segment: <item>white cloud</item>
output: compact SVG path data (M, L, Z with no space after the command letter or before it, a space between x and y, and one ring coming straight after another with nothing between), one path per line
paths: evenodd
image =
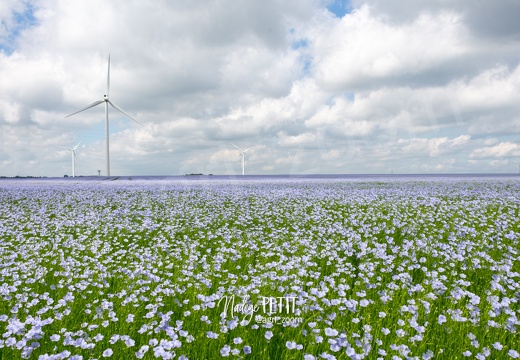
M407 140L405 139L398 139L397 144L404 153L412 154L415 156L422 156L426 155L430 157L437 157L441 155L452 153L460 149L469 142L470 136L466 135L462 135L453 139L449 139L445 137L441 138L416 138Z
M520 157L520 145L516 143L506 142L502 142L498 144L493 146L488 146L480 148L475 149L471 154L471 158L479 158L502 157Z
M434 69L446 62L459 56L468 51L464 41L465 37L464 27L459 15L449 12L434 16L430 15L421 15L412 23L397 25L387 23L384 19L373 15L368 6L362 6L350 15L338 20L326 28L321 28L320 32L310 35L315 58L314 66L317 79L327 87L335 89L351 90L373 84L380 84L384 79L400 77L409 74L414 75L424 71Z
M283 147L290 146L288 147L311 145L309 146L314 146L317 140L316 138L316 134L308 132L300 134L294 136L288 135L281 131L278 135L279 139L278 144Z
M517 101L520 90L520 65L511 71L504 66L497 66L486 70L468 82L459 82L455 84L456 90L454 94L457 98L460 107L470 107L475 110L486 109L493 109L514 106Z

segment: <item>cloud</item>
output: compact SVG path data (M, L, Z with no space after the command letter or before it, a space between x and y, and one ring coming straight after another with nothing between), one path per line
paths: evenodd
M432 73L444 65L469 51L465 43L465 30L458 14L448 12L433 16L426 14L421 15L412 22L397 25L391 24L373 14L368 6L364 6L339 20L331 21L331 25L309 34L311 46L315 55L313 66L317 78L325 87L338 90L352 90L378 86L389 80L398 79L402 81L403 77L416 76L425 72Z
M506 0L498 2L490 0L484 0L476 2L436 0L428 0L419 2L412 0L399 0L390 2L383 0L354 0L355 7L359 7L365 4L371 5L375 12L385 15L386 19L395 23L411 22L422 14L437 14L446 11L454 11L461 14L466 25L476 36L487 38L491 38L495 40L506 41L513 39L520 40L520 26L516 17L520 14L520 4L514 0Z
M520 145L516 143L506 142L502 142L496 145L478 148L473 151L470 156L472 158L485 158L508 157L520 157Z
M283 132L278 133L279 139L278 144L283 147L288 147L309 146L315 146L316 142L316 134L309 132L304 133L293 136L288 135Z
M453 139L449 139L445 137L441 138L433 138L429 139L425 138L416 138L408 140L402 139L397 140L397 144L404 153L412 154L417 157L426 155L430 157L435 157L456 152L465 146L471 138L467 135L462 135Z

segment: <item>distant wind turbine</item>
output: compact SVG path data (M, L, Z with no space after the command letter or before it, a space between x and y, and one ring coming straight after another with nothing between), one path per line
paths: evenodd
M110 176L110 167L109 144L109 127L108 104L109 104L114 108L130 118L140 125L144 126L118 106L109 100L110 80L110 56L109 54L108 61L107 89L107 90L104 96L103 100L99 100L91 104L83 109L66 116L66 118L96 106L100 104L105 103L105 117L106 155L106 176Z
M241 151L242 157L242 175L245 175L245 152L246 152L252 148L254 147L254 146L244 150L240 148L232 143L230 144L234 146L234 147Z
M75 147L71 148L64 147L60 146L60 148L63 148L71 151L72 161L72 177L75 177L75 162L76 156L75 151L78 147L83 141L82 139Z

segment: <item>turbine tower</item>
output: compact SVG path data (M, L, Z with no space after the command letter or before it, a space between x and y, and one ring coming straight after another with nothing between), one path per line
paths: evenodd
M249 148L244 150L240 148L232 143L230 144L234 146L234 147L241 151L242 157L242 175L245 175L245 152L246 152L252 148L252 147Z
M105 96L104 94L103 100L99 100L91 104L85 108L66 116L66 118L86 110L96 106L100 104L105 103L105 132L106 154L106 176L110 176L110 167L109 144L109 125L108 106L109 104L115 109L119 111L133 120L140 125L144 126L118 106L109 100L110 80L110 56L109 54L108 61L107 89Z
M63 148L71 151L72 161L72 177L75 177L75 162L76 156L75 151L78 147L83 141L82 139L76 146L72 148L62 147L60 145L60 148Z

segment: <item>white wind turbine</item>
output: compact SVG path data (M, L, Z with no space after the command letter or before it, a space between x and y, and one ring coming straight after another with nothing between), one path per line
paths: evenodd
M255 146L253 146L249 148L244 150L240 148L232 143L230 144L234 146L234 147L241 151L242 157L242 175L245 175L245 152L246 152L252 148Z
M77 145L72 148L69 148L60 146L60 148L66 149L71 151L72 161L72 177L75 177L75 162L76 156L75 151L78 147L83 141L82 139Z
M109 144L109 126L108 105L110 104L111 106L125 115L129 117L140 125L144 126L131 116L118 106L109 100L110 80L110 56L109 54L108 61L107 89L106 95L105 93L103 100L99 100L91 104L83 109L66 116L66 118L78 113L96 106L100 104L105 103L105 132L106 140L105 138L106 146L106 176L110 176L110 167Z

